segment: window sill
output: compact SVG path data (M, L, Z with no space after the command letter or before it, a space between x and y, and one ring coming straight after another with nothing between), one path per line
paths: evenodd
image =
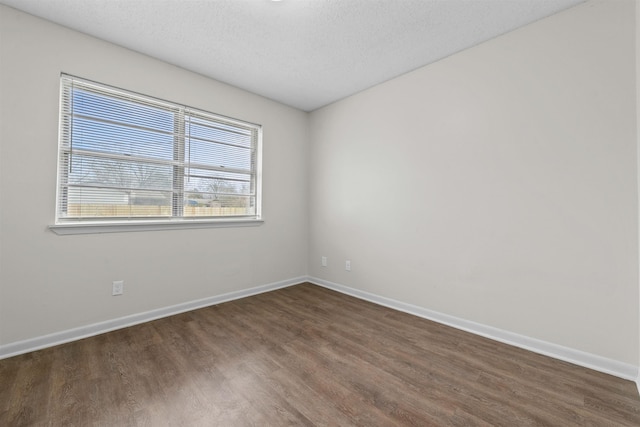
M125 221L117 222L73 222L50 225L48 228L55 233L59 235L110 233L149 231L213 228L240 227L259 226L263 224L263 219L232 219L169 221L165 220L161 221L133 221L129 222Z

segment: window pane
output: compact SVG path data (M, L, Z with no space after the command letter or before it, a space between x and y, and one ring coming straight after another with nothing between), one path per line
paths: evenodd
M188 161L196 164L222 168L229 168L250 171L252 162L251 154L251 150L247 148L226 145L191 139L187 143Z
M72 155L68 179L69 184L80 184L104 187L112 187L120 189L154 189L171 191L173 186L173 166L131 161L125 161L81 155Z
M198 168L189 168L185 172L185 177L188 178L192 177L209 178L216 178L230 180L243 181L250 182L252 174L248 173L241 173L229 172L218 170L214 170Z
M191 137L213 142L223 143L242 146L248 148L252 147L253 143L253 136L254 130L232 125L227 125L203 118L197 117L192 115L187 118L186 125L186 133Z
M115 94L104 94L74 87L73 92L72 107L75 115L87 116L106 120L168 132L173 132L173 119L174 113L170 111L146 104L141 101L125 100Z
M246 195L251 195L251 189L250 182L246 181L242 181L228 180L216 178L208 179L200 178L196 181L192 179L185 183L185 191L188 191L192 193L201 193L206 197L215 198L215 196L224 194L231 195L241 194Z
M135 190L125 191L101 188L71 187L68 190L68 196L67 218L76 218L107 217L116 218L139 217L171 217L171 192L163 192L139 191Z
M74 149L111 153L132 156L141 156L169 160L173 158L174 135L130 127L119 124L101 122L85 118L77 117L73 120L72 143Z
M221 195L216 198L217 199L204 197L201 193L186 193L184 209L184 215L188 217L234 216L246 216L255 215L255 198L251 196L233 195L235 196Z

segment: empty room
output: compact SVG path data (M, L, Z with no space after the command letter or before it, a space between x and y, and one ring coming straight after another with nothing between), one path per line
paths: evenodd
M269 426L292 425L327 426L521 426L640 426L640 340L638 106L640 5L631 0L0 0L0 426Z

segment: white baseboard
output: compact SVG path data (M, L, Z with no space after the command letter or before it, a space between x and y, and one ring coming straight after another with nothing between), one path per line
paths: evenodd
M307 277L296 278L232 292L149 311L93 324L13 343L0 346L0 359L6 358L25 353L89 337L146 322L196 309L218 304L294 285L306 281Z
M637 366L621 362L585 352L514 333L434 311L345 286L314 277L309 277L308 281L314 284L400 311L408 313L468 332L527 350L615 376L628 380L635 381L640 392L640 379Z
M632 365L551 343L517 334L416 306L317 278L304 276L291 279L175 305L106 321L0 346L0 359L6 358L73 341L169 316L290 286L307 281L314 284L400 311L424 318L481 336L581 366L636 382L640 393L640 377L637 366Z

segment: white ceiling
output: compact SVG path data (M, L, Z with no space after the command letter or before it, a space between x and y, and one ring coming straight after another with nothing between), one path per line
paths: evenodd
M580 3L585 0L233 0L0 0L4 4L63 25L306 111L313 110L522 26Z

